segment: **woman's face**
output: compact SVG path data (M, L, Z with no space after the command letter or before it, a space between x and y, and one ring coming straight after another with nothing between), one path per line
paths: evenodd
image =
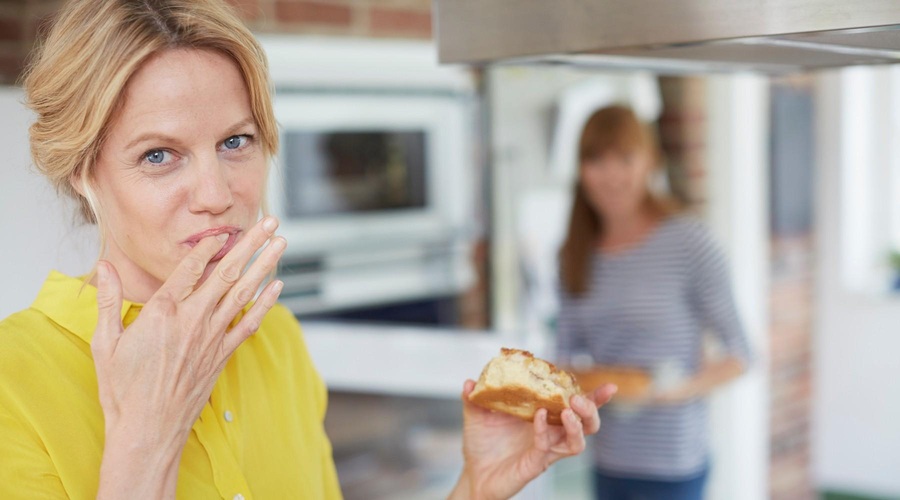
M224 247L207 267L204 279L219 260L257 219L266 177L267 161L259 141L248 92L237 66L231 59L217 52L193 49L172 49L156 54L142 65L127 84L122 105L112 119L94 171L94 189L100 205L101 221L107 230L109 250L108 258L122 277L126 299L144 302L150 298L201 237L224 233L230 235Z
M603 219L633 216L640 211L647 196L647 182L653 167L652 158L648 151L640 150L626 151L610 150L603 154L588 158L582 162L580 169L580 180L589 204L597 211Z

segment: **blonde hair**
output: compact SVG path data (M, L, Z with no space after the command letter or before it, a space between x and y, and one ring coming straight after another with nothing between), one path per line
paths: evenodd
M69 0L61 10L45 41L37 47L24 78L26 103L38 116L30 128L31 155L36 168L48 178L58 191L78 201L80 213L87 222L98 224L101 234L101 253L106 240L101 218L102 210L91 188L92 171L111 120L123 100L124 90L130 78L151 55L164 50L182 48L214 50L225 55L235 62L248 89L252 112L266 159L273 157L278 149L278 133L272 107L272 93L265 53L250 32L222 0Z
M642 122L630 108L618 104L597 110L589 117L580 135L578 156L580 165L593 157L601 156L610 151L626 152L643 151L649 153L656 168L662 168L662 152L658 141L652 129ZM567 234L559 253L559 274L564 290L572 296L581 296L588 291L592 257L595 251L598 237L603 233L603 220L589 202L583 186L579 180L574 187L574 199L570 215ZM667 194L656 194L647 189L644 206L656 217L665 218L682 210L681 205L672 197Z

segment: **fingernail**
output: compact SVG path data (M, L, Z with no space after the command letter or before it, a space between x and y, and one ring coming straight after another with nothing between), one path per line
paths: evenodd
M272 242L273 250L279 251L283 250L286 246L286 240L282 237L276 237Z
M270 233L273 233L278 226L277 220L273 217L267 216L264 220L262 225L265 230Z
M584 408L584 404L585 402L583 397L579 395L577 395L572 398L572 402L573 406L579 407L583 409Z
M276 280L276 281L273 287L273 293L276 294L276 295L280 293L283 288L284 284L282 280Z
M224 243L229 237L231 235L228 233L221 233L223 234L216 235L216 239L220 242Z
M99 281L105 283L108 278L108 270L104 262L99 262L97 266L97 275Z

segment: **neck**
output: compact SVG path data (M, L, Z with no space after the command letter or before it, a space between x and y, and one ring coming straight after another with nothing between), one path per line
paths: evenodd
M658 218L646 208L642 208L633 212L625 214L619 214L615 216L603 218L603 229L597 245L603 248L614 248L622 246L629 246L641 240L655 225Z

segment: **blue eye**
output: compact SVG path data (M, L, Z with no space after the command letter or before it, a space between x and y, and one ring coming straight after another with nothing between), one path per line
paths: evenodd
M166 151L157 149L158 150L152 150L145 153L144 158L149 163L158 165L168 162L166 161L170 159L166 157L172 155Z
M230 137L223 142L223 146L227 149L238 149L245 145L248 142L249 138L247 135L236 135Z

